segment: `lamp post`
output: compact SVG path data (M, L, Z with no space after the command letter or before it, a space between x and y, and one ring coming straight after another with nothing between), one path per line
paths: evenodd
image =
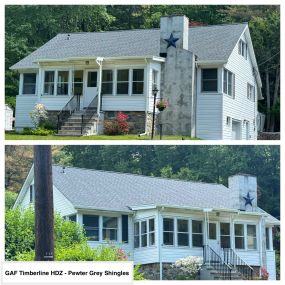
M157 94L159 90L158 91L157 86L154 86L153 90L152 91L154 97L153 106L153 112L152 125L152 129L151 138L153 141L154 134L154 130L155 116L156 100Z

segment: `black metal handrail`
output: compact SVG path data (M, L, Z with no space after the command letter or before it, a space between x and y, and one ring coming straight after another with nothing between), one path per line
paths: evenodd
M87 108L85 108L81 116L81 136L83 133L83 131L85 127L97 111L98 103L98 95L96 95L92 100L90 103Z
M74 112L79 110L80 108L80 95L73 95L73 96L66 104L62 109L57 115L57 133L65 121L67 121L67 120Z
M232 269L229 265L224 262L220 255L219 255L208 245L204 245L203 248L203 264L205 264L211 266L217 273L218 274L220 279L225 280L231 280L232 278Z
M253 268L244 261L233 249L229 248L222 248L223 252L224 262L231 266L242 275L242 278L246 280L252 280L253 278Z

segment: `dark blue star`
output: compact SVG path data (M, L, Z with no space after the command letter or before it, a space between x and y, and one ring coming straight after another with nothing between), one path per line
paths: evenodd
M252 202L254 199L255 198L251 198L249 193L248 191L247 196L243 196L243 197L245 200L245 206L249 205L248 204L252 206Z
M168 49L171 45L172 46L176 48L176 41L180 40L178 39L180 38L175 38L172 33L171 33L170 37L167 39L163 39L168 43L167 47Z

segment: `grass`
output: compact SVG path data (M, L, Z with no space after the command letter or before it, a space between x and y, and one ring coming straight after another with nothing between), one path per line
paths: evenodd
M8 140L151 140L150 136L146 136L138 137L138 135L125 135L109 136L105 135L91 136L73 137L63 136L56 136L50 135L46 136L34 135L23 135L18 133L8 132L5 135L5 139ZM182 140L182 137L183 136L163 136L162 139L165 140ZM184 137L183 138L185 140L195 140L198 138L192 138L188 136ZM155 140L160 140L160 139L159 135L154 137Z

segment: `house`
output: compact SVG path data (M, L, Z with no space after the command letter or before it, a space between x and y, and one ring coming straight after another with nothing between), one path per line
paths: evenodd
M84 226L91 247L106 244L108 239L125 250L134 264L141 264L147 278L152 279L167 279L170 264L181 258L189 256L199 256L203 258L203 268L201 278L209 279L209 269L207 265L219 266L218 272L223 275L221 279L230 279L230 274L235 274L236 278L251 279L252 274L257 274L262 266L268 269L270 279L274 280L276 275L275 258L272 234L273 227L280 225L278 220L257 206L257 179L253 176L241 174L229 177L229 187L217 184L176 180L122 173L83 169L71 167L52 166L53 180L54 208L60 215ZM34 199L34 172L32 167L19 194L14 206L24 209L30 206Z
M60 135L85 135L102 133L104 122L114 120L119 110L129 115L130 133L151 133L154 100L168 100L169 106L163 111L155 110L156 126L161 125L163 134L190 136L205 139L234 139L257 140L257 101L262 99L261 89L262 85L247 23L189 27L189 19L184 16L167 16L160 19L160 29L152 29L83 33L67 33L59 34L41 47L11 67L20 73L19 92L16 102L16 130L33 126L29 114L37 103L44 104L50 115L49 121L57 125ZM154 96L155 86L159 93Z
M14 119L13 114L13 109L8 106L10 105L5 104L5 131L9 131L13 130L13 123Z

